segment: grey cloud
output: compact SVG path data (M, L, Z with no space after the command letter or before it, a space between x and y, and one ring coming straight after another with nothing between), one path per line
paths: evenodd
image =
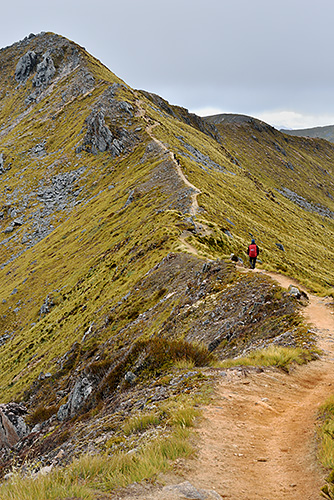
M331 62L333 39L332 23L334 16L334 3L330 0L282 0L276 3L265 0L121 0L99 0L91 1L65 0L49 3L39 0L15 0L2 6L2 19L5 19L0 35L0 46L8 45L33 32L50 30L62 34L84 46L119 76L133 86L159 93L172 102L192 109L204 106L214 106L231 111L249 113L276 108L282 108L311 113L334 110L333 90L334 66Z

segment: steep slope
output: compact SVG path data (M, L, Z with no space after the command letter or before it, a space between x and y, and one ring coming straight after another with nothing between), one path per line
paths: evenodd
M330 242L333 234L334 199L333 156L334 150L332 144L322 140L290 137L255 119L226 123L224 114L220 124L217 116L205 119L215 124L220 134L222 143L230 152L237 161L243 176L247 177L250 196L248 215L254 214L254 225L258 231L251 231L255 236L260 235L265 247L276 255L265 255L265 260L273 262L280 269L310 285L313 280L321 282L326 286L332 286L333 255ZM274 251L274 242L283 244L286 251L285 259L276 259L279 253ZM270 234L269 241L265 237Z
M304 129L286 130L281 130L283 133L294 136L317 138L324 139L331 142L334 142L334 125L330 125L326 126L316 127Z
M312 347L314 339L298 313L300 303L263 275L241 275L230 260L231 252L244 259L250 235L257 236L265 266L286 271L316 290L330 294L333 286L333 168L334 148L326 142L288 138L266 125L212 125L181 108L171 106L159 96L131 89L81 47L53 33L41 33L0 51L0 171L1 197L0 270L1 283L0 308L1 331L0 396L3 403L15 400L14 406L4 405L0 410L13 434L2 433L1 467L6 470L13 459L37 461L41 463L61 463L84 451L113 453L137 447L136 439L124 439L124 424L134 412L151 411L159 414L157 434L167 432L169 416L160 406L183 393L197 393L205 377L198 368L217 358L233 356L271 344ZM193 369L184 374L175 364L191 361ZM283 157L295 162L293 169L284 165ZM312 259L310 263L309 239L314 237Z

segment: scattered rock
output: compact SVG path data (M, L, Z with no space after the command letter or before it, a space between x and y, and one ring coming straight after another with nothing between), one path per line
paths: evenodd
M226 229L223 230L225 231L223 231L225 235L226 235L230 238L234 238L233 237L230 231Z
M238 262L239 260L239 259L233 252L230 256L230 260L233 262Z
M211 267L211 264L208 262L207 262L203 264L202 269L202 273L205 273L209 271Z
M39 470L36 475L39 476L45 476L51 472L53 468L53 466L52 464L48 466L45 466L40 469Z
M192 485L188 480L184 482L176 485L169 486L165 486L162 490L162 498L166 499L173 498L173 500L182 500L186 499L193 500L222 500L222 498L219 494L212 490L199 490Z
M40 309L40 314L41 316L46 314L50 312L51 309L54 305L53 299L49 297L49 294L45 299Z
M124 377L125 381L126 381L131 384L134 383L137 377L133 372L130 371L126 373Z
M289 295L293 296L299 299L301 295L300 290L296 287L292 285L290 285L288 291L289 289Z
M20 226L24 224L23 218L17 218L13 220L14 227L15 226Z
M307 294L303 291L301 291L298 287L291 285L290 285L288 290L289 294L290 295L296 297L297 299L301 299L308 300L308 298Z
M294 167L291 162L287 161L288 162L283 162L284 165L289 169L293 171L294 171Z
M45 147L46 143L46 140L44 140L32 148L30 149L30 153L36 156L44 156L46 153Z
M285 252L285 250L283 244L279 243L275 243L275 244L278 248L280 250L284 252Z
M5 172L4 165L4 160L3 153L0 153L0 175L4 173Z
M135 191L133 189L129 194L129 195L125 204L123 208L125 208L131 204L134 200L134 195Z

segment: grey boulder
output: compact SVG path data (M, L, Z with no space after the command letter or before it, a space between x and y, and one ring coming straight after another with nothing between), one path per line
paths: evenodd
M16 66L15 73L15 77L16 81L20 83L24 83L34 71L37 65L37 54L33 51L28 51L25 55L20 58Z
M58 420L63 421L75 415L83 405L89 396L92 392L93 386L89 380L85 376L84 378L77 380L74 387L69 396L67 403L61 406L58 411L57 416Z
M49 84L56 72L55 67L53 61L51 57L48 53L45 53L41 62L37 66L37 70L35 75L33 79L33 87L45 87Z

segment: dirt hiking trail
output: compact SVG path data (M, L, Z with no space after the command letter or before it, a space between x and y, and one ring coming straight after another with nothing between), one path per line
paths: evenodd
M144 103L137 94L137 98L136 103L138 110L136 116L143 119L146 123L146 127L145 128L146 132L150 137L160 148L164 152L168 154L169 158L173 164L178 175L184 184L189 187L192 191L191 196L191 205L189 209L190 215L195 215L199 208L197 198L201 191L196 187L188 180L184 174L180 165L173 152L169 150L165 144L154 136L153 131L156 127L160 125L159 122L152 120L146 116L145 111L143 107Z
M316 457L316 434L317 414L319 407L334 391L334 319L332 301L308 294L310 304L303 309L303 315L317 332L319 348L325 352L319 360L294 369L290 375L274 370L259 371L233 370L222 375L216 387L216 398L214 403L203 409L203 418L198 430L200 441L198 457L190 462L184 477L197 487L214 490L223 498L234 500L317 500L321 498L320 489L324 484L325 472L318 463ZM292 284L304 289L293 280L278 274L266 273L286 288Z

